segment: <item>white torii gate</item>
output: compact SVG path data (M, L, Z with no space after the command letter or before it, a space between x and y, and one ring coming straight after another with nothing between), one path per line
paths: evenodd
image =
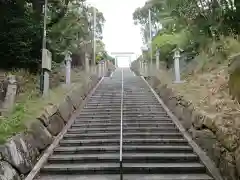
M135 54L134 52L111 52L111 56L114 56L115 62L115 67L117 67L117 58L122 57L128 57L129 59L129 66L131 63L131 56Z

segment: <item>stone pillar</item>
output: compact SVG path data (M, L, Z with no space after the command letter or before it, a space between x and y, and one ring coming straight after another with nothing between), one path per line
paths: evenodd
M85 72L88 73L89 71L89 57L88 53L85 53Z
M49 92L49 76L50 78L49 73L46 69L44 72L44 87L43 96L48 96Z
M115 57L115 66L117 69L117 57Z
M144 66L144 76L147 77L148 73L148 65L145 61Z
M156 55L156 68L158 71L159 67L159 58L160 54L159 50L157 50Z
M98 77L102 77L103 75L103 66L101 61L98 65Z
M96 65L94 65L93 68L93 73L95 76L97 72L96 68Z
M66 85L70 85L71 83L71 64L72 58L71 60L70 54L66 54L65 58L66 68Z
M175 78L175 83L180 83L181 81L180 72L180 68L179 61L180 55L179 51L175 51L174 56L174 64Z
M103 61L102 65L101 63L102 67L102 78L104 76L105 70L105 61Z
M16 77L14 75L10 75L8 78L8 84L7 91L5 99L3 103L3 113L11 112L15 102L15 99L17 91L17 84Z
M97 73L99 79L101 76L100 64L98 64L96 68L97 68Z
M140 70L142 76L144 73L144 66L143 61L140 61Z
M105 62L104 65L105 63L105 68L104 75L106 75L108 70L108 64L106 60Z

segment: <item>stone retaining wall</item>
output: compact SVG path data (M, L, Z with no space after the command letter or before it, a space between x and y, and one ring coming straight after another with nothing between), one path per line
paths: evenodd
M45 108L44 112L38 117L27 124L27 131L16 135L7 141L4 145L0 146L0 180L19 180L30 172L40 156L49 145L53 142L54 138L63 128L68 121L73 112L78 109L82 102L90 91L96 85L99 80L98 76L91 76L90 78L86 79L84 83L79 87L73 90L66 95L61 103L57 105L52 105Z
M240 148L239 144L240 130L238 132L229 125L229 128L216 124L225 120L227 117L210 117L201 112L197 111L194 107L192 103L187 101L182 97L174 93L173 89L169 88L167 84L162 84L157 77L147 77L146 79L154 89L168 107L176 116L195 141L207 154L214 162L219 169L222 175L225 180L240 180Z

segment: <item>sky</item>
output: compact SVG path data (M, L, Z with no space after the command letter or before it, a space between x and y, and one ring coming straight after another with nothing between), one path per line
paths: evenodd
M140 27L134 25L133 21L132 14L137 7L143 6L146 0L88 0L88 4L89 3L99 9L103 14L106 20L103 31L103 42L105 43L108 53L115 52L133 52L136 54L131 56L131 60L137 59L135 57L141 53L142 42L142 38L140 32ZM128 66L129 62L128 57L118 57L118 65L122 67Z

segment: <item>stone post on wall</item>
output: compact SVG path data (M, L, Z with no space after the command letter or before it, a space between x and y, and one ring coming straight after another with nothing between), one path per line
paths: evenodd
M148 63L146 62L144 62L144 77L147 77L148 75Z
M104 62L104 77L107 73L108 69L108 63L106 59Z
M161 50L157 49L156 54L156 69L159 70L159 61L160 51Z
M177 49L174 49L174 64L175 78L175 83L181 83L184 81L181 81L180 67L180 63L179 60L181 56L180 57L180 52L183 51L179 48L175 48Z
M103 60L102 67L102 77L104 77L105 73L106 66L106 62L104 61Z
M140 74L143 75L143 62L144 61L140 60Z
M100 66L99 62L96 67L97 69L97 75L99 79L101 76L100 72L101 73Z
M104 71L104 62L102 59L100 62L99 60L98 69L98 77L103 77Z
M70 85L71 83L71 60L72 62L71 56L71 52L66 52L65 57L66 72L66 85Z
M115 64L115 68L117 68L117 57L114 58L115 62L114 61Z
M89 73L89 55L86 51L85 53L85 72L88 73Z
M16 77L14 75L10 75L8 78L8 84L7 91L5 99L3 103L3 114L5 113L6 115L9 111L9 113L12 111L15 101L17 90L17 84Z

